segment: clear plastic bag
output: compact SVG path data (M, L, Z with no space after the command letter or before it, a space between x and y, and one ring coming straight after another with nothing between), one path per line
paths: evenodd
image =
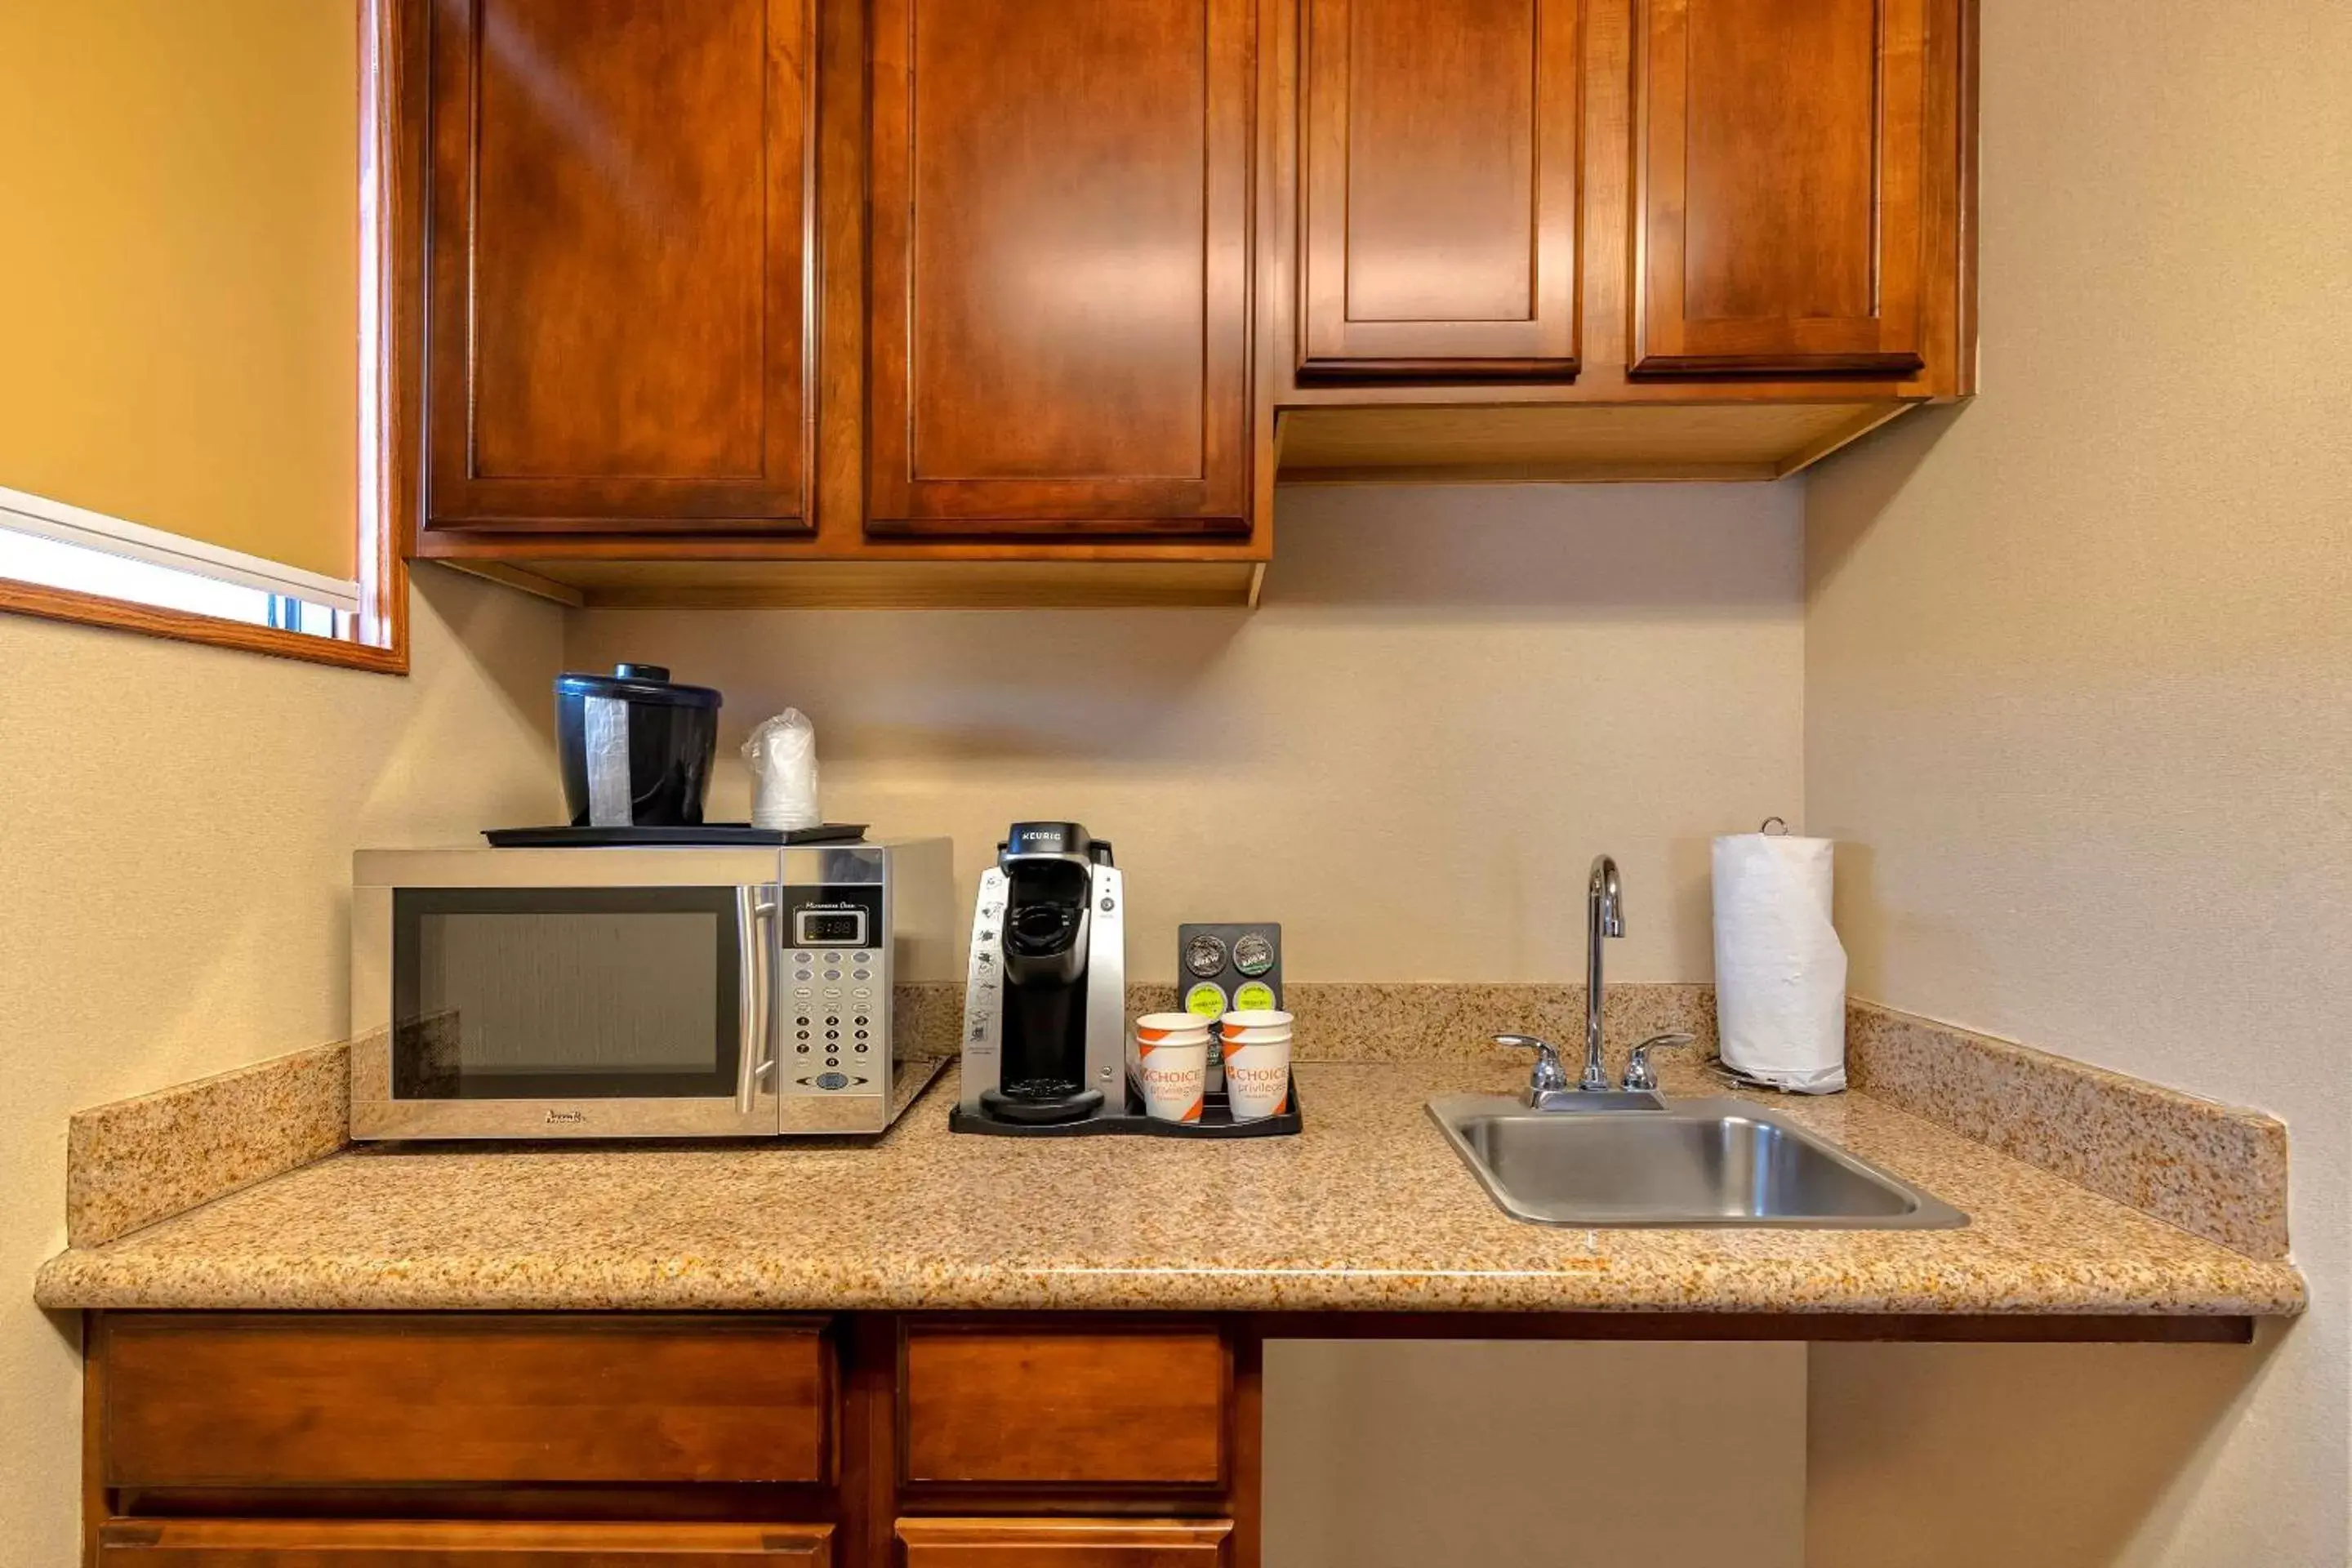
M818 772L814 725L804 714L793 707L755 726L740 751L754 776L751 823L758 827L791 830L818 826L824 822L818 801Z

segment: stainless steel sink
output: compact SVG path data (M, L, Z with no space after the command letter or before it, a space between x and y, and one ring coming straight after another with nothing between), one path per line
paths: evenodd
M1502 1096L1455 1096L1431 1101L1430 1113L1498 1205L1512 1216L1535 1223L1575 1226L1790 1226L1829 1228L1947 1228L1967 1224L1966 1215L1817 1137L1773 1110L1740 1100L1713 1099L1665 1101L1656 1109L1599 1108L1538 1111Z

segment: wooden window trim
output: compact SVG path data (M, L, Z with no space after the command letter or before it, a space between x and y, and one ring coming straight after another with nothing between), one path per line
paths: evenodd
M403 127L423 124L422 111L404 116L396 106L426 85L415 66L423 34L424 8L396 0L355 0L360 15L359 78L362 87L357 169L364 210L361 266L372 273L373 333L363 338L359 373L370 385L361 401L361 482L355 518L361 606L352 640L290 631L47 585L0 578L0 610L315 663L402 676L409 671L408 583L404 547L418 494L415 452L397 434L421 428L420 390L414 357L395 350L418 325L420 258L401 254L394 237L422 232L408 215L422 209L423 149Z

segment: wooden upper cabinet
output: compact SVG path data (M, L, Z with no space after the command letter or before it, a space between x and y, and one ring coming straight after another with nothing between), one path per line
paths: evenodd
M809 527L808 164L812 29L807 0L432 0L428 524L468 529L794 533Z
M1930 204L1955 200L1953 171L1930 164L1929 143L1949 144L1929 121L1955 115L1950 83L1930 80L1930 24L1950 25L1947 0L1635 0L1633 140L1635 183L1632 370L1635 374L1866 373L1906 375L1924 365L1923 301L1931 235L1949 235Z
M1246 533L1251 489L1249 322L1254 0L872 0L867 525L874 533L1029 536Z
M1578 329L1581 0L1307 0L1301 115L1302 377L1391 376L1569 377L1578 367Z

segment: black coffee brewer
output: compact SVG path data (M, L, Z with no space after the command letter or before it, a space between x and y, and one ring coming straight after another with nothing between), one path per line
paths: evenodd
M963 1116L1014 1125L1062 1124L1126 1112L1124 891L1108 841L1093 838L1076 822L1014 823L1000 848L997 864L983 873L976 903L964 1019L961 1112Z

